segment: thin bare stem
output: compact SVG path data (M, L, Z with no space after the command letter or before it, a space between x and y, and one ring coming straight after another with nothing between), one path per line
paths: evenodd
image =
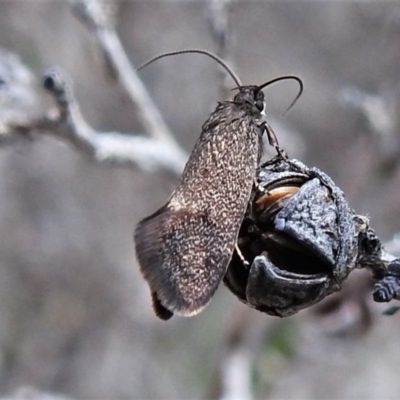
M51 68L44 75L44 85L56 102L56 108L49 111L47 115L29 122L25 125L14 125L14 129L21 134L34 133L43 133L66 141L78 150L96 161L119 165L132 165L149 170L162 167L178 175L182 172L185 163L185 159L177 147L158 139L140 136L126 135L116 132L100 132L93 129L85 120L82 115L78 104L75 99L71 85L59 69Z
M217 47L216 52L217 56L232 66L232 62L229 51L229 16L232 4L232 0L207 0L208 16L208 20L213 38ZM227 73L221 70L221 84L221 96L224 97L231 88Z
M147 132L153 137L162 141L176 147L176 154L180 153L181 159L187 159L187 155L176 142L173 135L166 124L161 114L155 104L152 100L145 86L132 65L115 30L103 15L105 11L102 7L102 2L95 0L77 0L71 2L75 14L94 35L98 45L121 86L126 92L134 104L139 110L139 115Z

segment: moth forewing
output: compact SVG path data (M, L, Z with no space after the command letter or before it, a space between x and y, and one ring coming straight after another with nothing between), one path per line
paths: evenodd
M141 272L149 284L153 299L154 310L161 319L169 319L173 313L184 316L192 316L201 311L209 302L223 278L233 253L239 230L249 201L253 183L260 160L262 145L262 129L259 125L260 111L254 104L255 97L263 99L255 86L240 87L239 92L232 101L221 102L203 126L203 130L187 163L177 188L166 205L139 223L135 231L135 244Z

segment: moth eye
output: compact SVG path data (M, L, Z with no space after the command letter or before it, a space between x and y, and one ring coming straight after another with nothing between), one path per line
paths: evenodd
M264 108L264 102L261 100L256 100L255 103L254 103L257 108L260 112L262 112Z

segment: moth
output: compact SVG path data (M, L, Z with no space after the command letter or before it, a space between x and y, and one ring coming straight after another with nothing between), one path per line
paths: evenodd
M165 205L151 215L139 222L134 233L135 248L141 272L150 287L154 311L159 318L167 320L175 314L188 317L197 314L206 307L223 279L234 252L239 232L251 195L257 171L261 161L263 133L267 133L270 144L280 151L275 135L265 119L265 99L262 89L273 83L283 80L296 80L299 85L299 92L289 109L303 92L303 83L297 76L282 76L258 86L243 86L238 78L223 61L211 53L201 50L184 50L178 52L166 53L156 57L141 66L147 65L160 58L178 54L195 53L206 55L222 65L235 82L238 92L232 100L220 102L203 125L200 135L190 156L177 187Z

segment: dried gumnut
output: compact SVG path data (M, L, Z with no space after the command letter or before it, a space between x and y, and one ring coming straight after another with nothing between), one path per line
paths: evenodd
M361 225L348 205L343 193L326 174L315 168L310 168L297 160L284 158L281 154L262 166L257 174L257 184L240 230L238 240L239 251L234 254L224 279L225 284L238 298L250 306L268 314L284 317L291 315L318 302L331 293L340 290L349 273L358 265L359 235Z

